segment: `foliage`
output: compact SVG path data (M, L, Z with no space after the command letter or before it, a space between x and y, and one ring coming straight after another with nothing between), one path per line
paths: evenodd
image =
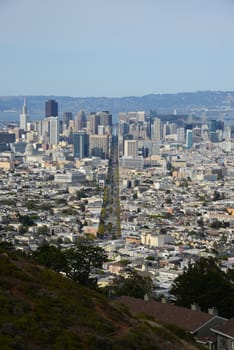
M27 215L20 215L19 213L18 217L18 221L24 226L33 226L34 224L33 218L31 216Z
M13 244L9 242L0 242L0 253L2 252L13 251L14 249Z
M44 244L38 248L36 252L33 253L33 257L38 263L46 266L47 267L59 272L65 270L67 264L66 259L62 251L58 248L54 246L48 244Z
M28 200L24 205L27 209L32 210L36 210L38 206L36 201L32 200Z
M55 200L55 204L58 205L67 205L67 200L64 198L58 198Z
M72 350L76 349L99 350L135 350L168 350L172 349L177 350L195 349L194 344L191 349L191 343L183 342L174 334L161 326L153 327L145 320L134 318L123 306L115 307L108 302L105 296L78 284L60 274L32 262L31 257L23 256L17 251L13 251L7 246L2 243L0 254L0 337L1 349L10 350L20 349L55 350Z
M128 276L122 275L124 274L119 275L114 279L109 287L107 287L106 292L113 295L120 296L126 295L127 296L143 299L146 294L150 294L153 288L153 284L151 278L149 277L144 277L138 274L136 271L132 270L126 275Z
M177 299L177 304L187 307L189 307L194 303L198 304L202 310L207 311L208 308L215 307L217 308L220 315L228 318L234 316L234 287L228 275L223 272L217 265L215 260L212 258L207 259L201 258L195 265L190 264L183 274L177 277L174 282L172 287L171 292Z
M49 230L48 226L44 225L40 227L38 227L37 232L39 235L47 235L49 232Z
M98 236L100 236L104 235L104 234L106 230L105 225L104 226L103 222L100 222L98 229L98 234L97 232Z
M234 268L230 269L228 269L227 274L229 280L233 283L234 283Z
M216 219L211 223L210 227L211 225L211 228L216 229L224 228L230 225L229 224L229 223L222 222Z
M63 215L74 215L78 212L76 210L71 207L67 207L69 208L64 208L61 213Z
M110 222L108 222L107 227L107 231L111 232L112 230L112 223Z
M39 209L47 211L53 210L51 209L53 208L52 204L47 202L48 203L45 202L43 203L38 206L38 210Z
M104 261L106 261L107 257L103 249L99 247L86 243L80 242L75 248L71 248L65 251L64 254L67 262L65 271L66 275L74 281L87 286L96 286L97 282L96 278L91 278L91 273L94 272L95 268L101 268Z
M89 242L85 241L80 241L76 247L68 249L63 251L56 247L48 244L47 243L38 248L38 249L33 255L33 259L39 263L47 267L59 272L64 272L70 279L83 285L90 286L96 286L97 282L96 278L91 278L91 273L95 271L95 269L101 268L104 261L106 261L107 256L102 248L93 245Z
M76 192L76 199L79 200L83 198L86 198L87 197L86 193L84 189L82 189Z

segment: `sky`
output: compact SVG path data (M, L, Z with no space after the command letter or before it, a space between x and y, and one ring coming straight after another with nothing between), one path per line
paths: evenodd
M141 96L149 94L187 92L210 90L234 91L234 0L31 0L0 0L0 95L48 95L86 97L108 97Z

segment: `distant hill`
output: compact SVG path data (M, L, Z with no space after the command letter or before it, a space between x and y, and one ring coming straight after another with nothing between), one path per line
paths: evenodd
M204 110L208 109L213 110L213 114L217 110L222 111L228 115L234 112L234 91L198 91L196 92L192 92L172 94L152 94L139 97L133 96L117 98L97 97L80 97L58 96L27 96L27 101L29 114L33 115L37 115L42 118L44 115L44 104L47 99L52 98L56 99L59 103L59 112L71 111L75 114L81 109L89 112L96 111L109 110L115 117L119 112L140 111L148 111L152 110L161 113L171 113L175 110L179 113ZM14 109L19 114L22 108L24 96L0 96L0 112Z
M184 331L179 333L184 335L181 339L165 327L147 319L142 315L135 319L124 306L113 307L103 295L95 291L84 288L59 274L34 264L17 253L0 250L0 349L11 350L15 349L20 350L71 350L76 349L87 350L91 349L100 350L136 349L179 350L196 350L197 346Z

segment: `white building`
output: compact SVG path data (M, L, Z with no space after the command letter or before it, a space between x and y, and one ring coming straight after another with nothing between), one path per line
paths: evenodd
M138 141L136 140L125 140L124 143L124 156L126 156L137 157L138 153Z
M26 131L27 129L27 124L29 121L29 116L27 112L26 98L25 100L24 98L24 105L23 103L22 113L20 115L20 129L22 129Z
M143 245L147 245L151 247L158 247L163 246L169 244L173 244L175 243L175 239L169 234L161 234L145 233L145 232L141 234L141 242Z

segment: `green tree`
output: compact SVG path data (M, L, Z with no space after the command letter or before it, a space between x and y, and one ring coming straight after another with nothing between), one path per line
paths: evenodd
M175 280L172 287L171 292L177 299L176 303L181 306L190 307L192 303L197 303L203 311L207 311L208 308L215 307L217 308L220 315L228 318L234 316L234 287L230 280L229 276L222 271L217 265L215 259L211 258L207 259L201 258L197 263L189 265L182 275L178 276Z
M111 232L113 227L112 223L110 222L108 222L107 227L108 232Z
M83 285L95 287L97 284L97 279L92 277L91 278L91 274L102 267L103 262L106 261L107 257L105 251L101 248L85 242L80 242L76 247L68 249L64 253L67 261L65 273L70 278L74 281L79 283Z
M132 297L139 298L143 299L146 294L150 294L152 291L153 287L153 283L150 277L146 277L142 276L135 271L136 270L132 270L126 275L122 275L124 274L119 275L113 280L111 284L106 290L109 294L113 294L117 296L121 296L126 295Z
M18 217L18 221L24 226L33 226L34 224L33 218L31 216L27 215L20 215L19 213Z
M67 261L66 260L65 254L58 248L54 246L50 245L46 243L39 247L36 252L33 253L33 257L38 263L43 265L56 271L59 272L66 270Z
M4 242L0 242L0 253L2 253L3 251L3 253L7 252L15 250L14 249L14 247L12 243L11 242L7 242L3 241Z
M39 235L47 235L49 232L49 227L45 225L38 227L37 232Z
M233 283L234 283L234 268L230 269L228 269L227 274L229 280Z
M100 236L104 235L105 231L106 231L105 226L101 221L98 228L98 233L97 231L98 236Z

